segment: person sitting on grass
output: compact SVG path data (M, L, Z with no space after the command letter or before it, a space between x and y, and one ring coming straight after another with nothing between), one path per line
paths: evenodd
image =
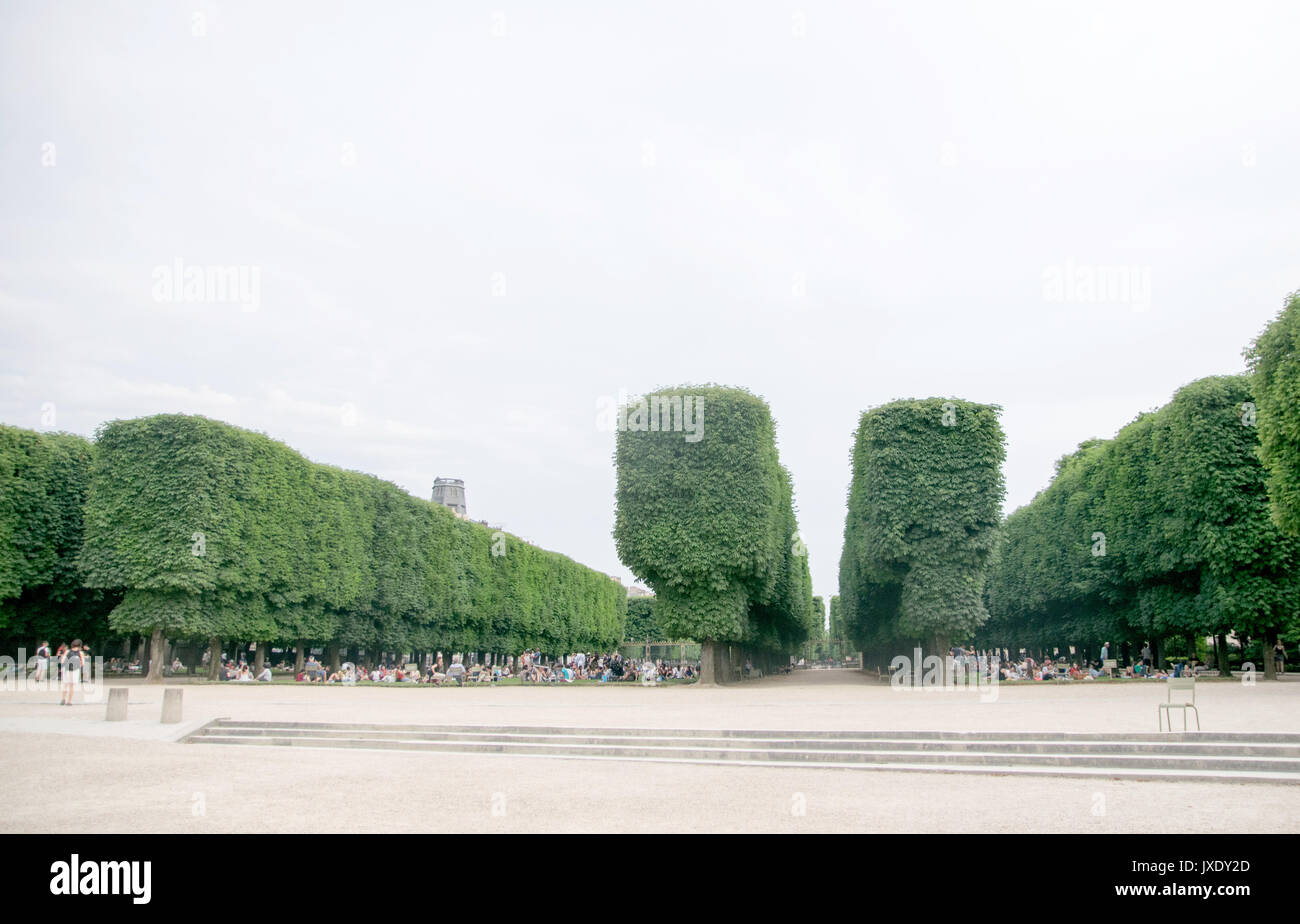
M458 686L463 686L466 670L460 659L460 655L453 655L453 660L447 671L447 678L455 681Z
M270 666L264 666L263 670L257 675L256 680L258 682L272 682L272 672Z

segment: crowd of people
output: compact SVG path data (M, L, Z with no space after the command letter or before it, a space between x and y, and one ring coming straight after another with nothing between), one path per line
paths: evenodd
M1144 643L1137 659L1121 668L1111 658L1111 649L1108 641L1103 645L1097 658L1093 660L1070 658L1058 650L1055 657L1045 655L1041 663L1028 653L1013 655L1004 649L977 651L972 647L955 646L951 651L952 661L966 676L983 680L1017 681L1094 680L1103 677L1162 680L1192 675L1200 669L1195 659L1180 660L1166 670L1155 663L1149 643ZM1276 655L1279 670L1284 670L1285 650Z
M295 682L357 685L361 684L402 683L440 685L489 684L517 677L521 683L572 683L576 681L660 683L671 680L690 681L698 678L698 664L644 658L640 659L626 658L617 651L604 655L581 652L552 660L545 659L539 649L531 649L489 664L475 663L466 666L462 654L453 654L448 662L440 651L422 667L412 663L392 661L372 665L342 664L338 670L331 670L314 655L307 656L300 670L284 660L275 666L277 671L294 674ZM271 682L273 669L266 665L257 676L245 661L223 658L217 674L220 680L235 682Z

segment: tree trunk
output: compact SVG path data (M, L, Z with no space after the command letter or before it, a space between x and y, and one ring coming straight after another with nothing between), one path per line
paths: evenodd
M714 685L718 682L717 647L713 642L706 641L701 643L701 666L699 680L700 684Z
M210 639L209 652L208 679L214 681L219 679L219 674L222 651L222 640L215 636Z
M935 635L932 640L933 653L939 657L941 666L940 683L946 687L950 679L950 672L948 661L951 646L947 637L939 635Z
M1217 665L1220 677L1232 677L1228 658L1226 637L1226 633L1219 633L1214 636Z
M337 673L340 669L340 647L338 642L331 642L327 647L327 655L330 673Z
M1265 629L1263 645L1264 677L1267 680L1273 680L1277 678L1274 654L1274 646L1277 642L1278 632L1276 628Z
M267 642L259 642L255 650L253 672L255 678L261 675L265 665L265 658Z
M295 675L302 673L305 665L305 656L304 647L305 643L303 639L297 639L295 647Z
M165 639L163 635L163 629L157 625L153 630L150 641L149 650L149 662L147 676L147 681L151 683L163 683L163 672Z

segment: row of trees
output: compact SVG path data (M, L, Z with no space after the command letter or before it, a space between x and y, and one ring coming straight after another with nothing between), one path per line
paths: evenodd
M81 541L64 544L60 567L90 594L121 595L108 620L113 633L151 635L154 669L160 669L163 639L204 639L218 652L222 638L266 643L307 640L325 645L336 663L340 647L390 651L449 650L505 652L532 645L553 653L615 644L622 638L626 595L621 585L608 576L507 534L455 517L446 507L416 498L378 478L314 463L268 437L201 417L164 415L107 424L96 434L88 480L83 478L84 512ZM3 518L8 529L47 530L40 512L7 504ZM56 444L75 438L39 437Z
M728 673L726 653L733 646L742 647L760 660L797 651L816 623L806 551L798 533L789 474L779 461L771 412L765 401L744 390L714 386L684 386L652 393L630 408L621 409L616 446L617 506L614 536L621 561L655 591L654 618L666 637L694 639L702 644L702 682L712 682ZM673 423L672 408L694 407L700 429L689 433ZM650 417L647 427L623 424Z
M1058 462L1055 480L1029 504L1008 516L987 591L992 618L977 635L981 645L1074 647L1095 653L1102 642L1151 642L1157 659L1162 639L1216 636L1220 670L1227 675L1226 636L1264 638L1265 676L1274 676L1272 648L1279 629L1293 624L1300 600L1299 543L1271 520L1265 470L1260 459L1256 409L1248 376L1219 376L1198 380L1180 389L1167 406L1140 416L1111 439L1089 441Z
M853 451L853 475L840 571L840 600L832 600L830 614L874 661L918 645L944 650L950 641L973 642L982 647L1062 649L1095 654L1102 644L1150 643L1158 659L1163 642L1177 638L1189 652L1206 636L1215 636L1220 670L1228 674L1227 639L1262 639L1265 677L1274 676L1273 647L1280 634L1296 632L1300 598L1300 293L1293 293L1279 315L1246 351L1250 375L1203 378L1180 389L1166 407L1141 415L1110 440L1089 440L1058 462L1052 484L998 526L1004 450L994 407L941 399L897 402L863 413Z
M831 622L860 647L867 663L883 662L915 646L944 652L950 642L966 638L988 618L983 593L986 572L997 538L1004 487L1001 465L1005 456L1005 439L998 419L999 407L954 399L900 400L862 413L852 452L852 476L840 570L838 600L832 599Z

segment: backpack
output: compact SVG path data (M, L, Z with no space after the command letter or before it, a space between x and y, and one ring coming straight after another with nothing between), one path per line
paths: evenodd
M79 671L82 666L82 661L80 651L73 651L68 654L65 661L65 669L71 671Z

